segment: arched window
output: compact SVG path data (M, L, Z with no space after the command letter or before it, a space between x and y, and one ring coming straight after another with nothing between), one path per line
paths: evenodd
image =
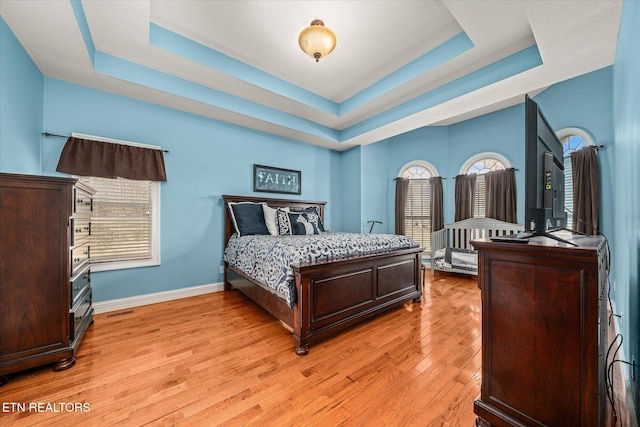
M510 162L503 156L497 153L489 152L483 152L475 155L468 159L463 165L460 170L459 174L476 174L476 191L474 205L474 217L485 217L485 185L484 174L491 171L503 170L511 167Z
M425 248L425 253L430 253L431 220L430 215L431 198L429 180L430 177L438 176L438 173L434 166L425 161L413 161L406 164L402 167L398 176L409 179L409 187L408 187L405 216L405 234L415 240L420 246Z
M577 128L567 128L558 131L557 135L563 145L563 155L565 186L565 207L567 211L567 227L571 227L572 222L573 202L573 186L572 167L570 154L588 145L593 145L592 139L584 130Z

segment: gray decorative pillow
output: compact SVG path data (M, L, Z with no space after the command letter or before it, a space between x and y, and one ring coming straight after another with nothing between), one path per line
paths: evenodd
M288 216L292 234L297 235L304 235L319 234L322 230L320 226L321 224L320 217L315 213L289 213Z
M303 210L296 210L295 213L304 213L312 215L307 218L309 220L315 224L319 230L321 232L325 231L324 227L319 211L316 207L310 207Z

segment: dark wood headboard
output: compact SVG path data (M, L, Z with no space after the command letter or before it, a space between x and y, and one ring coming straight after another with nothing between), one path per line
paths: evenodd
M223 195L225 218L225 246L231 236L235 231L230 215L228 204L230 202L245 202L264 203L273 208L281 208L288 207L293 211L302 210L306 208L313 207L317 208L321 218L324 222L324 211L326 202L322 201L309 201L286 199L249 196L243 196Z

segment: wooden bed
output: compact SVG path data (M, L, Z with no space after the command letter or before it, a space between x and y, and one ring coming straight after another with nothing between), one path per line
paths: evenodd
M471 218L445 225L444 228L431 234L431 274L434 274L434 270L466 274L477 275L477 270L472 272L468 270L444 267L439 267L433 263L435 252L440 249L444 249L448 247L459 249L473 249L470 241L479 239L516 233L524 229L524 225L505 222L491 218Z
M422 284L420 280L420 259L423 248L412 248L355 257L349 257L318 262L292 265L294 271L297 300L293 308L266 287L237 269L225 263L225 290L237 289L284 323L292 331L295 342L295 350L298 355L308 354L309 346L319 340L411 301L420 302L422 293ZM292 210L300 210L311 207L316 207L323 221L326 202L306 201L270 198L231 196L225 195L225 245L235 230L227 206L229 202L264 202L273 207L288 207Z

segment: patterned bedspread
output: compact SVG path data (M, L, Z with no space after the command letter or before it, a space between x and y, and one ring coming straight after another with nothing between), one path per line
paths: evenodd
M224 253L224 261L240 270L254 279L266 285L273 291L286 300L291 308L296 301L296 295L293 271L290 265L294 263L313 262L326 259L368 254L406 248L418 247L417 243L409 237L389 234L363 234L336 232L324 232L318 235L299 235L283 236L251 235L238 238L235 234L230 238Z

